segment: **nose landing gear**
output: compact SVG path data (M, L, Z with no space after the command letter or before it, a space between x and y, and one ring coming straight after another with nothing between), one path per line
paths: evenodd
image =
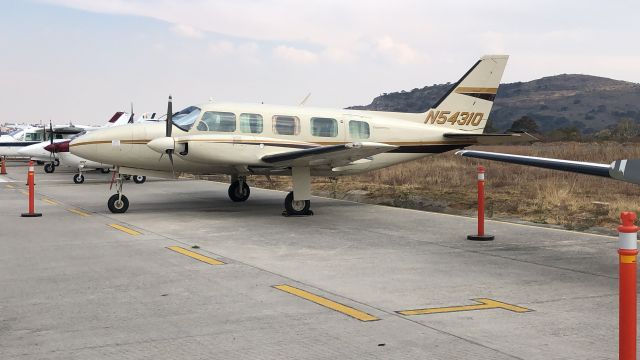
M129 204L127 197L122 194L122 189L124 180L124 176L118 173L116 180L115 179L116 184L116 188L117 194L112 195L108 200L108 209L113 213L124 213L128 210Z

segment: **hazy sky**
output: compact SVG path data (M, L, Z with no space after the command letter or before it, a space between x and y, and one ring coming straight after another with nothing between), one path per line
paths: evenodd
M236 0L230 1L198 0L0 0L0 98L3 111L0 122L34 122L51 119L55 122L103 123L117 110L127 110L132 101L137 112L150 111L165 112L167 94L172 93L176 108L209 100L297 104L311 91L308 105L332 107L367 104L380 93L456 81L482 54L501 53L512 55L502 82L524 81L561 73L582 73L640 82L640 21L640 1L535 0L435 1Z

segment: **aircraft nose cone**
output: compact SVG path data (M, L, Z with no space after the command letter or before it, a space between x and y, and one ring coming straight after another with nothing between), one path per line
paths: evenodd
M97 151L95 143L92 140L93 135L87 134L74 139L68 143L70 153L85 159L93 160L95 156Z

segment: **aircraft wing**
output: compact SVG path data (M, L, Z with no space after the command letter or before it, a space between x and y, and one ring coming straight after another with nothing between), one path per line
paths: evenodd
M463 156L503 162L557 170L610 178L636 184L640 184L640 159L629 159L617 160L608 165L606 164L547 158L517 155L471 150L460 150L455 154Z
M283 166L309 166L327 164L334 166L342 166L355 161L371 156L389 151L398 147L382 143L364 142L359 143L351 143L316 147L312 148L267 155L263 156L262 159L266 163Z
M472 143L486 145L492 145L508 143L521 143L525 142L529 143L539 141L539 139L525 132L519 133L502 134L484 133L477 134L469 133L456 132L454 133L446 133L442 135L447 138L462 140L468 140Z

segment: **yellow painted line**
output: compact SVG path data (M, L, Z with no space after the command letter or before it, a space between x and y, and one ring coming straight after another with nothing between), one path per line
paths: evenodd
M76 209L65 209L68 211L76 214L80 216L85 217L90 216L90 214L80 210Z
M58 203L50 199L46 198L42 198L42 202L43 201L49 204L54 205L58 205Z
M13 189L15 188L14 185L8 184L4 186L9 189Z
M29 194L29 192L23 189L18 190L23 194L28 196Z
M118 224L109 224L109 226L134 236L141 235L141 233L132 229L126 227Z
M404 315L418 315L444 313L477 310L496 309L502 309L514 312L521 313L533 311L533 310L526 308L502 302L485 298L472 299L480 304L473 305L467 305L446 307L418 309L412 310L397 311L397 313Z
M310 301L323 306L339 312L357 319L361 321L375 321L380 319L362 311L356 309L333 301L328 299L303 290L287 285L275 285L274 288L275 288Z
M224 265L225 263L221 261L211 258L189 250L183 248L178 246L170 246L166 248L173 251L174 251L187 256L208 264L213 265Z

